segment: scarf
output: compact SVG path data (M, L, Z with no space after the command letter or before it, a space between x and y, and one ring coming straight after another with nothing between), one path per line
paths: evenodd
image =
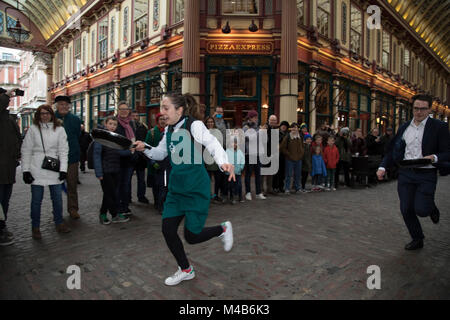
M130 124L131 119L131 115L128 116L128 117L124 119L125 118L118 117L118 121L123 128L125 129L126 137L134 142L135 141L136 141L135 135L132 128Z

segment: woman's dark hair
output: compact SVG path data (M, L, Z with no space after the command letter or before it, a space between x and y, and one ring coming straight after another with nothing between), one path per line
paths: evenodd
M215 129L216 127L215 122L213 117L209 116L207 117L206 118L204 122L206 127L208 128L207 124L208 120L211 120L209 119L213 120L214 126Z
M168 93L165 97L169 98L171 102L177 110L182 107L184 116L191 116L199 120L203 120L200 106L192 95L188 93L184 94L176 93Z
M53 122L54 126L53 127L54 130L56 130L56 127L61 126L61 121L56 118L53 110L51 106L47 104L45 104L40 106L39 106L34 115L33 124L37 126L38 127L40 127L41 119L41 114L42 110L48 111L50 113L51 117L50 123L51 122Z

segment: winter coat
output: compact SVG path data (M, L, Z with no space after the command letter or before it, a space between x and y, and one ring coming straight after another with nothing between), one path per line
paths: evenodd
M226 150L226 152L230 163L234 165L234 171L236 175L240 175L244 168L245 164L245 158L243 152L239 149L235 150L231 148L230 148Z
M16 169L20 155L20 151L22 140L18 125L14 119L10 115L8 110L0 108L0 131L0 184L11 184L15 183Z
M81 119L69 112L65 116L61 116L56 110L55 116L62 121L66 134L69 148L68 163L72 164L80 161L80 146L79 141L81 133Z
M257 123L244 122L243 129L245 137L245 155L247 156L258 157L259 161L259 156L265 152L265 148L262 142L259 132L259 127ZM248 130L252 128L254 130Z
M340 136L336 138L335 146L338 148L340 160L343 161L347 162L351 162L352 158L352 142L349 137Z
M300 135L296 138L295 138L290 134L288 134L283 140L280 146L280 151L284 154L286 159L292 161L298 161L302 159L304 154L304 150L303 141Z
M334 145L331 146L327 145L324 150L323 158L327 169L336 169L337 165L339 161L339 152L336 146Z
M102 145L94 141L93 150L93 160L96 178L102 177L106 173L116 173L120 172L120 156L129 156L132 152L129 150L116 150Z
M302 160L302 171L307 172L311 172L312 170L312 149L311 145L305 144L304 147L304 154Z
M312 167L311 176L320 175L327 176L327 172L325 164L323 159L321 155L313 154L312 157Z
M26 135L21 148L22 158L22 172L30 172L34 179L35 179L32 184L43 186L61 184L59 177L59 173L49 170L41 168L45 155L51 157L60 159L60 172L67 172L69 148L65 129L61 126L59 126L53 131L53 122L49 123L41 123L42 138L44 142L45 154L43 148L39 128L33 124L29 129Z
M139 159L138 153L131 154L130 152L130 155L125 157L121 157L121 167L124 168L134 167L138 161ZM126 135L125 128L121 125L119 121L118 120L118 125L115 132L125 137L126 137ZM136 137L136 125L135 127L134 121L130 121L130 125Z

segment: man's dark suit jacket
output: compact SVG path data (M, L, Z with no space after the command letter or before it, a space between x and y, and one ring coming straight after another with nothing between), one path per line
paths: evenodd
M432 165L439 169L441 175L446 175L450 174L450 136L448 123L446 123L436 119L428 118L425 127L422 142L422 153L423 157L434 154L438 157L438 162ZM412 120L402 125L397 132L396 136L392 140L388 148L388 152L379 166L386 168L391 167L396 162L403 160L405 149L405 142L402 137Z

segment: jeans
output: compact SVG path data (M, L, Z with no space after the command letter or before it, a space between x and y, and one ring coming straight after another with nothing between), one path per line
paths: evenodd
M44 186L36 185L31 185L32 200L31 201L31 211L32 227L38 228L40 226L41 208L42 201L44 192ZM51 185L49 186L51 198L53 206L53 211L54 221L56 225L63 223L62 208L62 188L60 183L55 185Z
M327 178L326 176L327 185L331 188L335 187L335 175L336 169L331 169L327 168Z
M128 210L129 203L131 196L131 178L133 173L134 167L123 167L120 169L119 182L117 186L118 190L117 192L118 194L118 212L122 213Z
M13 184L0 184L0 204L2 208L3 211L3 215L0 215L0 230L5 228L6 224L7 216L11 194L12 194Z
M294 186L296 191L300 190L300 180L302 169L301 170L302 164L302 160L294 161L293 161L286 159L285 186L285 190L288 191L290 190L290 186L292 174L294 173Z
M255 178L256 194L261 194L262 190L261 189L261 165L259 161L259 159L256 164L248 164L249 162L249 158L250 157L246 156L245 175L245 185L246 193L250 193L251 191L251 176L253 171L255 175Z
M312 184L313 186L317 186L322 184L322 176L321 174L319 175L314 175L312 178Z
M100 181L103 193L103 198L101 207L100 212L101 214L105 214L109 211L112 217L115 217L117 214L117 189L116 187L118 183L119 177L119 173L103 173L103 179Z
M145 172L145 168L141 169L142 168L135 168L134 167L133 172L136 171L137 181L137 194L138 200L145 198L146 189ZM133 173L132 173L130 179L130 196L129 200L131 200L132 192L132 177Z
M236 174L236 181L230 181L228 182L229 186L228 188L230 192L229 191L231 200L232 199L237 196L241 201L242 197L242 185L241 174Z

